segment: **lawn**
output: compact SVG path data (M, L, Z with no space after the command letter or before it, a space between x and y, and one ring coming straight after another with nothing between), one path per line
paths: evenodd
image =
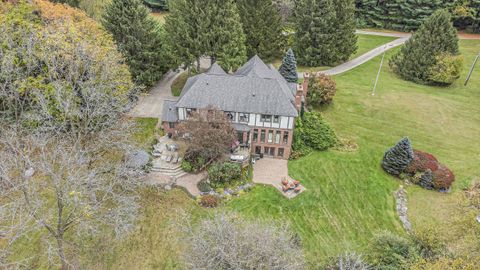
M371 35L357 34L358 39L357 44L358 48L356 53L351 56L350 59L353 59L369 51L382 45L391 42L397 38L391 37L377 36ZM298 71L303 72L316 72L333 68L329 66L313 67L298 66ZM272 64L278 68L281 64L282 59L278 59Z
M389 70L388 65L384 65L376 96L370 95L380 61L379 57L345 74L336 76L338 91L334 104L324 110L324 114L340 137L354 139L359 146L359 151L352 153L334 151L320 152L289 163L290 175L303 182L308 190L293 201L286 200L271 187L259 187L246 196L231 202L228 207L249 216L288 221L302 238L307 256L312 268L320 260L347 250L364 250L373 233L378 230L385 229L403 233L395 213L392 193L401 183L384 173L379 166L384 151L404 136L409 136L415 147L432 153L455 172L457 177L453 194L441 194L412 187L408 188L410 202L409 213L414 226L436 225L444 239L457 251L469 250L463 243L467 236L460 238L465 222L464 217L472 214L458 206L457 199L460 195L460 187L467 185L471 179L480 175L478 164L480 156L480 109L477 105L480 101L480 78L478 69L467 88L463 86L463 80L479 46L480 41L461 41L461 48L465 61L465 67L462 78L451 87L443 88L420 85L400 80ZM468 239L473 247L479 243L479 230L469 229ZM391 57L394 51L387 53L387 58ZM451 221L453 214L458 217Z
M184 86L185 86L186 82L190 76L188 73L189 72L184 72L178 76L173 82L171 88L172 95L176 97L180 96Z

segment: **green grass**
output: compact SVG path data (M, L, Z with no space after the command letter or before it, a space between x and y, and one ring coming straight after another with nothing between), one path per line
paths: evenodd
M182 90L186 83L186 82L190 76L188 73L189 72L184 72L177 77L172 84L171 88L172 94L172 95L177 97L180 96Z
M480 175L478 163L480 150L480 106L480 76L474 75L468 87L463 87L463 80L479 46L480 41L461 41L461 50L465 59L465 68L461 79L450 87L444 88L421 85L401 80L389 70L388 65L384 65L376 96L370 95L380 61L379 57L345 74L336 76L338 91L333 104L324 110L324 114L340 137L354 139L359 146L359 152L347 153L331 151L317 153L289 163L290 175L303 182L308 190L297 198L289 201L284 198L273 188L259 187L252 193L231 202L228 207L250 216L288 221L303 239L307 257L312 266L329 256L348 250L363 251L376 230L387 229L399 233L403 231L395 214L393 192L401 182L384 173L379 165L384 151L404 136L409 136L415 147L432 153L453 170L457 176L453 194L441 194L409 186L410 217L414 225L420 225L427 218L445 230L452 232L442 236L460 251L466 249L458 235L463 229L461 222L450 222L449 217L459 208L455 201L459 188ZM478 231L472 230L470 241L478 244ZM388 59L392 56L397 49L386 54ZM447 208L438 212L437 206Z
M390 42L397 39L393 37L389 37L377 36L371 35L357 34L358 39L357 44L358 48L356 53L351 56L350 59L353 59L369 51L382 45ZM326 70L332 68L331 66L312 67L298 66L298 72L316 72ZM282 59L278 59L272 64L276 67L279 68L281 64Z
M181 258L183 246L181 240L181 227L187 217L196 220L205 213L185 192L179 189L175 189L169 192L165 192L159 191L154 188L150 188L142 190L141 197L141 217L133 233L121 241L116 241L112 252L96 263L94 269L113 269L117 270L142 269L184 269Z
M159 131L156 127L158 122L158 118L135 118L136 125L136 129L133 135L133 141L139 145L142 149L148 150L150 149Z

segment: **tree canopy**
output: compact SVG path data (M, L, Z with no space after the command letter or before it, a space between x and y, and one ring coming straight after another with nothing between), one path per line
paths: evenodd
M426 20L419 29L406 43L401 49L390 61L390 65L396 73L405 79L420 83L434 83L432 75L438 75L430 73L443 68L434 68L440 60L438 57L442 55L449 55L454 56L459 54L457 30L453 27L450 14L444 10L439 10Z
M164 33L163 29L158 21L150 15L150 10L144 6L141 0L113 0L105 9L102 22L104 26L112 35L118 46L118 48L125 58L135 81L139 84L147 86L151 86L159 80L168 69L168 62L164 53Z
M0 40L4 43L0 47L0 109L3 121L10 123L17 123L34 128L39 127L45 129L87 133L112 125L130 104L134 88L129 71L109 34L98 26L96 22L89 18L82 12L64 5L54 4L40 0L30 4L22 2L16 5L7 4L0 17Z

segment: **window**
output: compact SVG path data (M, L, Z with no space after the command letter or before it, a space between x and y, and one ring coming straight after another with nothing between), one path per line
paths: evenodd
M257 143L258 139L258 129L254 129L253 136L253 142L256 143Z
M266 131L265 130L261 130L261 134L260 141L263 143L265 143L266 135Z
M196 109L191 108L187 108L186 110L187 118L192 116L193 113L196 112Z
M281 136L281 131L276 131L275 142L276 144L280 144Z
M270 115L261 115L261 122L267 122L271 123L272 119L272 116Z
M173 122L169 122L169 128L173 129L174 127L175 129L175 123Z
M268 143L272 143L273 141L273 130L269 130L268 137Z
M276 116L273 117L273 123L279 123L280 117L276 115Z
M289 132L287 131L284 132L283 140L283 144L288 144L289 134Z
M283 157L284 155L284 148L278 148L278 153L276 154L280 157Z
M227 117L230 121L235 121L235 112L225 112L225 113Z
M239 113L239 122L244 123L248 123L249 121L249 114L247 113Z

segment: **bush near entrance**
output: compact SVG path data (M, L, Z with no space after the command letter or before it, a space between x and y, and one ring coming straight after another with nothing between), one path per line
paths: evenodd
M335 96L336 92L336 84L335 80L331 77L321 73L319 73L309 80L308 89L307 100L308 105L315 106L319 106L329 104L333 101L333 97Z

